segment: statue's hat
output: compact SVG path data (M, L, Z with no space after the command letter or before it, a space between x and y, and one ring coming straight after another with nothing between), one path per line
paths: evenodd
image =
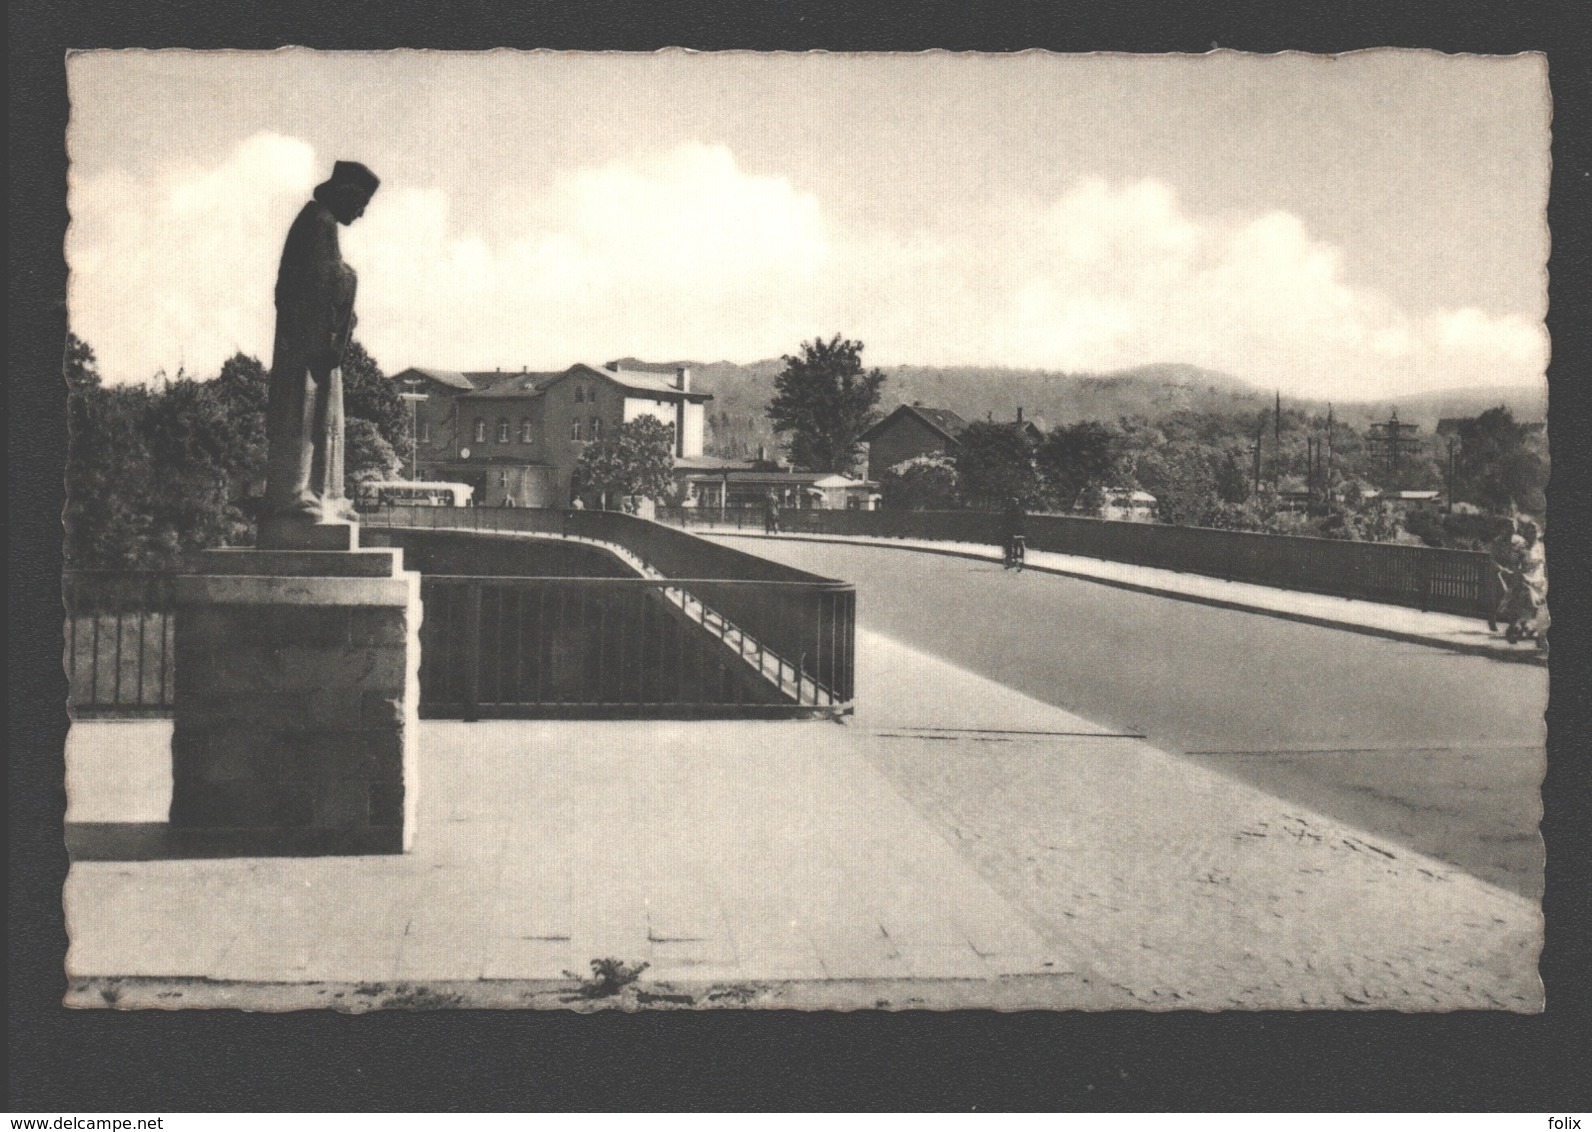
M368 194L374 194L380 183L379 178L362 163L336 160L329 183L336 185L350 185L361 189Z

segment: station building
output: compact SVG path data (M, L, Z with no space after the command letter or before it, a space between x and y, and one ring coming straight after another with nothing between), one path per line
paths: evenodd
M611 362L600 368L580 363L558 372L509 371L467 372L414 366L394 376L402 389L424 396L414 402L415 426L414 452L400 454L413 469L413 478L467 483L475 489L475 503L484 506L563 507L580 492L573 475L584 448L641 416L651 415L672 429L675 460L688 463L703 458L704 407L712 395L691 390L690 367Z

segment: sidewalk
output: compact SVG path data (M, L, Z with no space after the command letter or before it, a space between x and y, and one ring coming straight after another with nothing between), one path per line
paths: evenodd
M1085 579L1122 588L1211 605L1510 661L1545 664L1546 657L1533 641L1511 644L1480 620L1439 612L1423 612L1412 608L1295 591L1079 556L1029 549L1024 568ZM1002 550L988 545L930 540L819 535L793 533L771 536L749 530L703 527L698 533L715 538L772 538L889 547L1001 562Z
M415 852L399 857L75 860L67 881L69 1004L82 1006L405 1007L1150 1008L1540 1009L1541 916L1534 903L1336 822L868 632L859 633L859 714L849 722L430 722L423 724L421 821ZM161 822L169 797L169 723L77 723L68 742L69 841L81 842L86 822ZM610 998L584 997L571 977L603 957L650 965L631 989Z

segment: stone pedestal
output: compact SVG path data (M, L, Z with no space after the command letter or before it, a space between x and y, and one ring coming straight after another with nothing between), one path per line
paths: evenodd
M177 579L172 825L177 832L235 844L239 852L398 853L413 842L417 812L420 574L402 571L402 551L390 549L349 550L245 549L206 552L198 574Z
M352 522L339 520L319 521L306 516L286 515L261 518L259 522L258 547L263 550L352 551L358 547L358 526Z

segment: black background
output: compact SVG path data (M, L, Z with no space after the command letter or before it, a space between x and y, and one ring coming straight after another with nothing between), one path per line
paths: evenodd
M187 0L115 6L19 0L10 4L9 667L9 1107L13 1112L573 1110L1515 1110L1588 1111L1589 866L1587 599L1588 330L1589 42L1581 4L1113 4L957 3L855 7L844 3L629 5L501 0L235 4ZM444 48L928 50L1317 51L1399 46L1495 54L1545 50L1555 99L1550 332L1554 653L1544 831L1548 846L1544 1015L946 1013L430 1013L249 1015L231 1011L173 1013L64 1010L62 749L66 727L59 589L65 402L62 379L67 100L63 56L68 48L139 46L266 48L290 44L345 49L415 46Z

